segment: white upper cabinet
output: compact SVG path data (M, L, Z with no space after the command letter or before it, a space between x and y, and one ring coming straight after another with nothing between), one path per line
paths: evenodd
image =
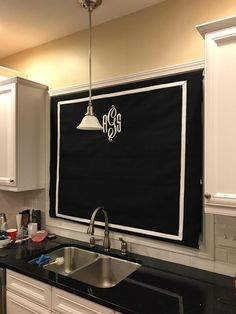
M44 188L45 184L45 120L46 104L48 97L48 89L46 86L20 78L13 78L0 82L0 190L17 191L23 191Z
M209 213L236 216L236 16L197 26L197 28L205 38L205 100L204 111L205 129L204 158L204 169L205 211Z

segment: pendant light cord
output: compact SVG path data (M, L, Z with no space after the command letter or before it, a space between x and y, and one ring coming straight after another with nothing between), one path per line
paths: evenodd
M89 13L89 107L93 106L92 105L92 30L91 32L92 26L92 10L90 9L88 9Z

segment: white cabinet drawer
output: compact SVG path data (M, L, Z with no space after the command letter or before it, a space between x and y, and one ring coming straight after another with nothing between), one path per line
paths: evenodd
M80 297L72 294L53 287L52 290L52 313L69 314L114 314L115 312L111 309L105 307Z
M16 294L9 291L7 293L7 314L48 314L52 313L48 310L36 304L35 304L28 300L17 295Z
M23 297L48 309L51 309L51 286L39 281L20 274L10 270L7 270L7 290L15 293L18 295Z

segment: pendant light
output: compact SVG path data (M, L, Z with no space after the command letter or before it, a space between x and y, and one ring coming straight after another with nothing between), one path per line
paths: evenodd
M77 129L82 130L102 130L103 128L93 111L92 100L92 30L92 11L99 6L102 2L102 0L78 0L78 2L81 6L87 10L88 10L89 16L89 102L87 107L87 111L85 115L80 123L77 127Z

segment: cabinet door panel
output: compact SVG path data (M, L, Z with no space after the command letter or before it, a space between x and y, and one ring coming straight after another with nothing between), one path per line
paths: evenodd
M15 133L15 84L10 84L5 86L0 86L0 153L0 185L15 185L15 142L16 138Z
M236 207L236 147L235 143L236 135L236 98L235 94L236 52L236 27L233 27L206 35L206 77L205 112L205 181L206 203L206 211L222 214L231 214L236 215L236 211L233 212L231 208ZM223 206L227 209L222 209Z
M11 292L7 292L7 314L48 314L52 313L50 311L31 302Z

